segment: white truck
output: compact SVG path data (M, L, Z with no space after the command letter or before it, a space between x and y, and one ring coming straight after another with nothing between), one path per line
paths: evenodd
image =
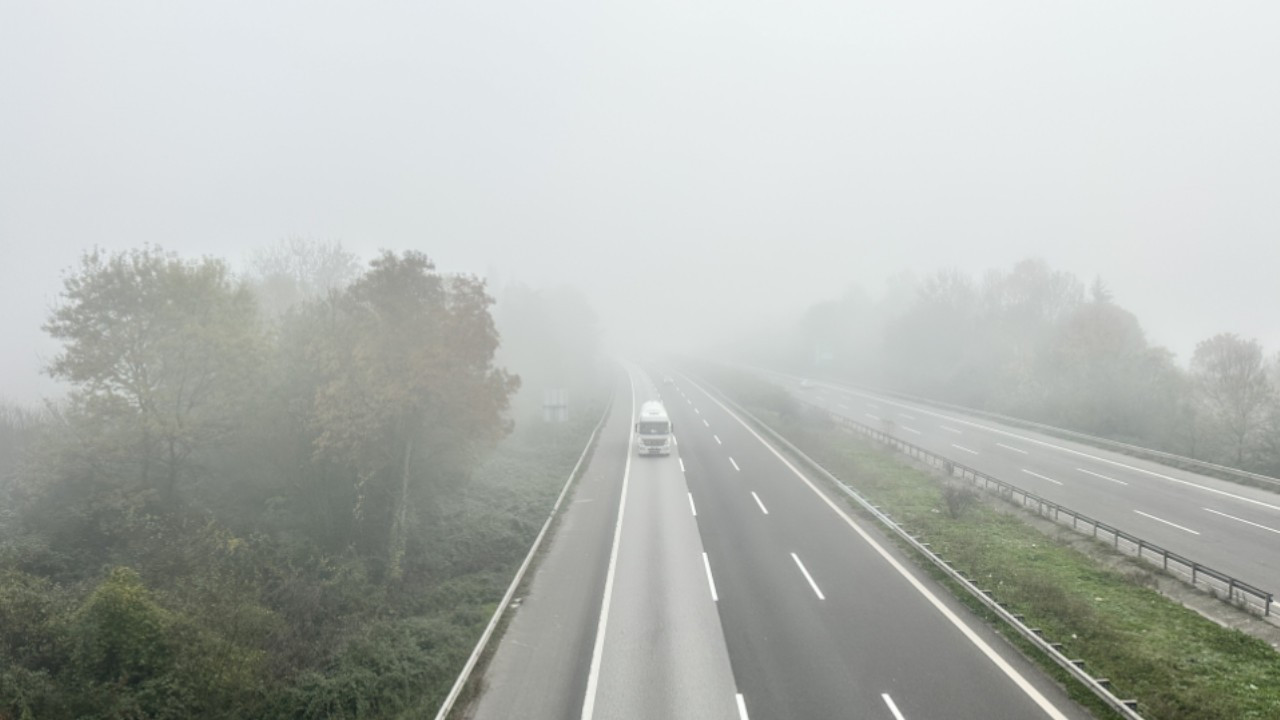
M657 401L647 401L642 404L635 427L637 449L638 455L670 455L673 443L672 436L673 426L662 403Z

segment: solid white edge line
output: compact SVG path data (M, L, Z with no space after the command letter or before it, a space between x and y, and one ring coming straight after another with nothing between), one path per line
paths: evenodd
M740 468L734 459L735 458L729 457L729 460L732 466L734 467L735 471L740 471Z
M1023 455L1027 455L1030 453L1023 449L1012 446L1002 443L997 442L996 445L1003 448L1019 453Z
M1080 472L1121 485L1128 485L1128 482L1109 477L1083 468L1075 468Z
M1061 486L1064 484L1060 481L1048 477L1027 469L1022 469L1022 472L1032 476Z
M882 693L881 696L896 720L905 720L904 716L900 711L891 697L888 693Z
M913 406L909 406L896 401L844 388L840 388L843 393L865 398L874 397L881 402L900 408L907 408L929 416L986 431L999 435L1100 462L1160 479L1195 488L1211 493L1274 510L1280 510L1280 505L1270 503L1187 480L1177 478L1161 473L1092 454L998 428ZM699 387L698 390L706 394L705 390Z
M1144 512L1136 509L1133 512L1148 518L1195 535L1200 535L1201 533L1186 527Z
M704 552L702 554L707 578L709 585L710 592L713 602L718 602L718 595L709 563L708 553Z
M817 596L821 600L825 600L825 597L820 589L802 562L798 557L796 553L792 552L791 555L793 559Z
M745 703L744 696L740 693L736 693L736 701L740 720L749 720Z
M1280 534L1280 530L1241 518L1237 517L1206 507L1204 510L1239 522L1275 533Z
M629 474L633 454L632 449L635 439L635 423L628 423L631 427L617 517L597 628L581 716L582 720L592 720L593 715L608 617L615 578L618 554L626 503ZM631 401L630 417L635 417L635 385L633 376L628 371L628 376L631 387Z
M687 493L692 516L696 517L697 515L696 508L692 496L691 491Z
M906 568L775 448L761 437L748 423L698 384L690 381L692 385L718 405L750 433L802 481L866 542L945 618L956 628L1053 720L1068 720L1068 718L986 642Z
M957 444L952 443L951 446L962 451L975 455L979 455L979 452Z
M755 491L752 491L751 494L757 503L761 510L763 514L767 515L769 514L767 509Z

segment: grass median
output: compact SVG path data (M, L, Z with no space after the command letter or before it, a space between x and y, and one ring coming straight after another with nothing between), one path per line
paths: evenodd
M1118 696L1139 699L1139 711L1147 718L1244 720L1280 718L1280 654L1261 640L1217 624L1152 590L1146 569L1126 561L1111 566L1044 533L966 487L957 486L887 450L837 428L821 413L804 409L781 390L739 373L703 369L704 377L881 508L950 563L1055 642L1060 642L1067 656L1082 659L1092 676L1109 678ZM1085 704L1098 709L1077 687L1072 693ZM1050 660L1041 658L1054 676L1065 676ZM979 603L961 591L959 597L973 607Z

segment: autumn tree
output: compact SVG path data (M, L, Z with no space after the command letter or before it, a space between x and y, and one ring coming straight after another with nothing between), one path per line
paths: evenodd
M143 498L172 506L194 450L223 441L234 427L239 400L252 390L252 379L262 345L253 296L233 279L224 262L209 258L192 261L150 246L114 254L95 249L83 255L79 268L65 277L61 304L52 313L44 329L65 344L46 371L74 386L69 399L73 414L84 419L82 439L88 444L84 457L100 471L115 464L114 478L135 482Z
M1262 347L1254 340L1245 340L1231 333L1223 333L1199 342L1190 361L1198 408L1212 430L1220 435L1225 445L1225 458L1239 466L1243 466L1250 451L1260 438L1274 397L1272 385L1269 380Z
M492 302L482 282L473 277L440 275L426 255L412 251L399 256L387 251L371 263L371 268L331 303L328 330L318 335L312 349L322 375L313 406L316 454L351 469L357 489L353 512L367 530L383 537L388 577L399 578L415 501L433 481L467 466L474 453L500 439L509 428L503 414L519 380L492 365L498 338L488 309Z

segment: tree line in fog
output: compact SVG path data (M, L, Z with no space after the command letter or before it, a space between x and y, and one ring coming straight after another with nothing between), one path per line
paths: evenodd
M841 298L811 306L797 324L767 348L759 344L750 350L757 357L804 373L824 374L873 386L1031 420L1257 472L1280 476L1280 353L1271 354L1256 340L1226 332L1199 341L1186 367L1177 363L1172 351L1149 343L1138 317L1115 302L1112 293L1100 279L1089 283L1037 260L1025 260L1010 269L992 271L978 278L952 270L938 271L919 281L899 281L880 302L856 290Z

